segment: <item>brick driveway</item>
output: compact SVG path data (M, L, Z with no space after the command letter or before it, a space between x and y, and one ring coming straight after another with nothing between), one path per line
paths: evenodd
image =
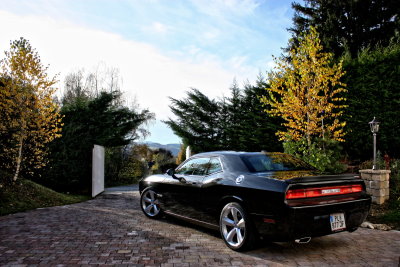
M309 244L301 245L293 243L264 243L262 247L246 253L238 253L226 248L218 233L169 218L156 221L146 218L141 212L138 204L140 195L136 192L118 194L108 194L83 203L42 209L0 217L0 265L85 265L94 264L99 265L110 264L114 265L153 266L266 266L398 266L400 253L400 232L360 229L353 233L344 233L313 239Z

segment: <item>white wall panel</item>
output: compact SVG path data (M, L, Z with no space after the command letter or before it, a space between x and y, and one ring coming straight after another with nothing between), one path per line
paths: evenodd
M103 146L95 145L94 146L92 155L92 197L94 197L104 191L104 172L105 150Z

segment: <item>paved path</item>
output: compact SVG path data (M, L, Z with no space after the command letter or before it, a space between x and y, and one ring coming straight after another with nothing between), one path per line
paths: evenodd
M133 185L118 186L106 188L105 189L103 193L104 194L119 194L123 193L134 192L138 191L139 187L138 184L131 184Z
M136 192L116 194L105 194L84 203L41 209L0 217L0 265L66 265L93 265L166 266L364 266L398 266L400 253L400 232L360 229L353 233L343 233L314 239L308 244L303 245L292 243L265 243L259 249L244 253L237 253L227 248L217 233L170 218L157 221L146 218L141 212L138 203L140 195Z

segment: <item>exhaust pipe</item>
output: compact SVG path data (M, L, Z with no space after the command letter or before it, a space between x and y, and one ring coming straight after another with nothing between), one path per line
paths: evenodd
M311 241L311 237L302 237L304 238L296 239L295 241L296 243L301 244L306 244L310 242Z

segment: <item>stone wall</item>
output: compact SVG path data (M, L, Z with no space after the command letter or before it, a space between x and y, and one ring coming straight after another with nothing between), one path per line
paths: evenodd
M361 178L365 181L367 193L369 193L372 197L372 202L378 204L382 204L389 199L389 182L390 170L377 170L368 169L364 170L360 170Z

